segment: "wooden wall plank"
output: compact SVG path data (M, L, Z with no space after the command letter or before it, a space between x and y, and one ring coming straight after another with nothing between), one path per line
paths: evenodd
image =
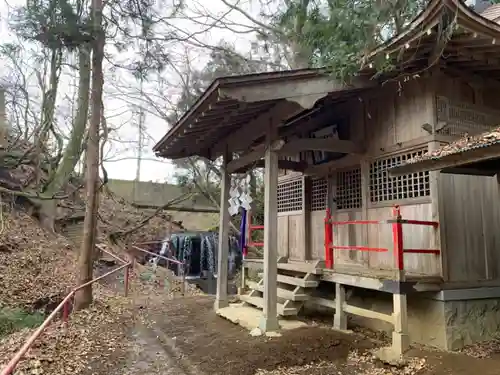
M449 255L447 264L450 276L450 281L465 281L476 282L482 280L499 278L500 265L497 251L500 246L500 205L498 199L497 185L496 178L485 176L465 176L441 174L440 198L443 202L442 220L446 220L445 233L447 247Z
M289 221L288 216L283 215L278 217L278 256L289 257Z
M325 211L313 211L310 216L311 224L310 223L311 233L310 245L311 247L311 258L314 260L324 260L324 225Z

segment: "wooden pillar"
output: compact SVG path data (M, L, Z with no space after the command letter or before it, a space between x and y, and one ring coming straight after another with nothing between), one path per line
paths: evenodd
M369 177L370 164L365 155L360 163L361 179L361 210L362 220L369 220L368 215L368 208L370 200L370 196L369 185L370 184ZM362 231L362 243L367 244L366 246L370 246L369 241L369 225L361 225L356 229ZM363 255L361 255L364 265L369 268L370 266L370 252L363 252Z
M223 157L222 177L221 186L220 217L219 226L218 253L217 278L217 285L215 306L213 307L217 310L229 306L227 289L228 273L229 240L229 223L230 219L229 208L229 204L230 175L227 171L227 165L231 159L231 157L226 147Z
M312 260L313 258L311 242L311 205L312 179L308 176L303 176L303 214L302 216L303 220L304 234L303 241L304 241L302 245L304 249L303 255L305 260Z
M395 354L400 355L404 354L409 348L408 324L407 309L407 296L403 294L393 294L393 308L394 330L392 336L392 348Z
M447 250L444 242L445 238L444 234L445 222L442 218L440 212L444 212L444 208L442 206L442 199L440 199L440 171L430 171L429 174L430 191L431 201L431 218L428 220L440 222L438 228L433 229L434 232L431 238L431 249L440 249L441 265L441 274L444 280L449 280L448 262L447 255ZM432 152L441 147L439 142L433 141L428 143L428 152ZM440 236L442 232L444 236Z
M264 224L264 272L263 313L259 327L263 332L276 331L279 329L277 314L277 270L278 254L277 249L278 245L277 230L277 197L278 175L278 154L271 146L273 139L271 131L267 138L267 145L265 153L265 170L264 183L265 187Z
M347 318L346 314L343 309L345 302L346 297L345 294L345 286L336 282L335 287L336 287L335 304L334 328L340 330L347 330Z

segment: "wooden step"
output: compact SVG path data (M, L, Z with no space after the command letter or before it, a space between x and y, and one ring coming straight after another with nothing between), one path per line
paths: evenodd
M319 282L315 280L305 280L300 278L289 276L281 275L277 275L277 281L286 284L304 287L305 288L314 288L318 286Z
M316 263L298 262L291 262L287 263L283 262L278 264L278 269L299 272L303 273L322 274L322 268L316 266ZM246 259L244 262L244 266L249 268L262 269L263 267L263 259Z
M299 272L303 273L322 274L322 270L321 268L317 268L314 264L306 263L301 262L301 263L296 262L298 263L290 262L292 263L279 263L278 265L278 269Z
M259 297L251 297L247 295L241 295L240 300L261 309L263 308L263 298ZM277 306L277 311L278 315L285 316L293 316L298 315L298 310L297 308L289 307L285 308L283 304L278 303Z
M277 288L277 293L278 297L289 300L296 301L304 301L309 299L309 295L303 293L297 294L292 291L281 288ZM264 286L252 281L247 281L247 285L250 289L260 291L258 292L263 292L264 290Z

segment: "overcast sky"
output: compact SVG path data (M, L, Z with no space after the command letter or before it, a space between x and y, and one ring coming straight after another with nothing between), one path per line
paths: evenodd
M105 164L110 178L129 179L135 179L137 161L134 141L138 138L137 126L133 124L139 120L134 115L130 104L130 100L124 101L120 93L109 84L110 80L126 81L133 86L139 86L124 74L119 74L114 77L106 76L108 83L104 85L107 95L105 103L108 120L108 126L120 127L117 138L121 141L115 141L111 143L108 153L113 158ZM148 140L143 150L143 161L141 165L141 181L171 181L174 170L173 166L167 161L155 158L151 150L153 146L167 131L167 124L159 118L147 113L145 120L148 135L153 139ZM212 46L222 39L235 44L238 49L244 52L248 51L250 47L250 36L220 29L211 29L209 33L198 35L198 39ZM8 15L8 10L17 5L22 5L25 1L15 0L0 0L0 41L5 42L13 39L5 21ZM199 4L206 2L212 15L220 15L228 11L225 5L218 0L199 0ZM192 32L202 28L188 21L179 21L178 27ZM230 20L240 24L249 24L243 15L233 11L229 16ZM206 60L207 52L189 50L197 56L196 61L201 68ZM63 81L60 86L60 92L71 92L75 82ZM145 83L145 91L151 90L157 91L153 83ZM172 97L175 93L175 88L163 94ZM178 78L166 76L168 80L174 81ZM255 13L248 4L247 9Z

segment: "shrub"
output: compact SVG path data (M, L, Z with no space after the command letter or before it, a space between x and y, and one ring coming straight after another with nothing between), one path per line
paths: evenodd
M35 312L31 313L22 309L18 308L12 308L4 307L0 309L0 337L4 336L24 328L33 328L38 326L42 324L45 318L43 314L39 312Z

